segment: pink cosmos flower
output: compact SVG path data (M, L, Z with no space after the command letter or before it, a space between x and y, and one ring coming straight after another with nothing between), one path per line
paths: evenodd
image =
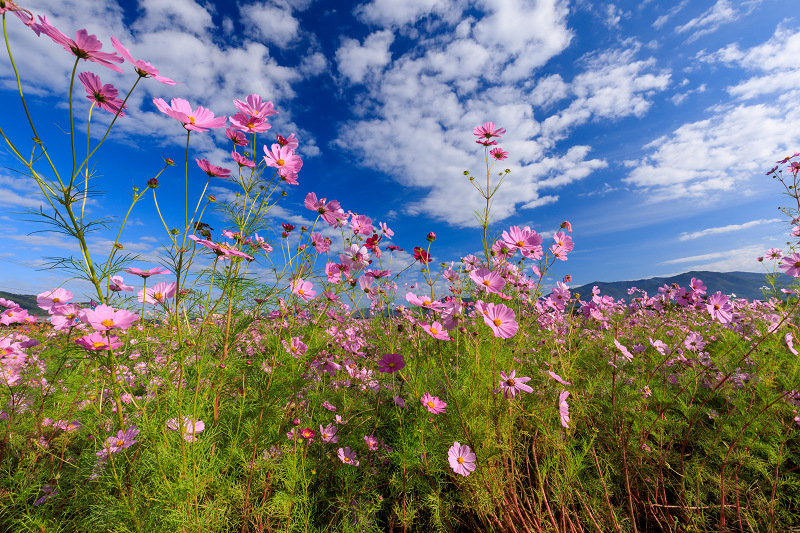
M245 101L234 100L233 103L236 108L243 113L256 117L266 117L279 113L273 109L272 101L263 102L261 97L256 94L252 94L247 96Z
M201 420L194 421L190 416L184 416L180 418L174 418L167 420L166 426L169 430L180 433L185 441L191 443L195 442L197 439L196 435L205 429L205 423Z
M469 271L470 278L477 284L479 289L484 290L489 293L499 293L505 287L505 281L499 273L495 271L491 271L485 268L480 268L480 269Z
M159 110L182 123L186 129L201 132L224 127L227 120L226 116L215 117L213 112L200 106L193 111L188 101L180 98L173 98L168 106L164 100L160 98L154 98L153 101Z
M500 137L507 131L502 128L496 128L495 123L491 122L487 122L481 126L475 127L472 133L478 137L477 143L487 145L496 145L497 141L491 141L491 137Z
M21 307L9 308L0 315L0 324L7 325L24 322L26 317L28 316L28 311L21 308Z
M206 160L194 159L200 168L202 170L210 177L221 177L225 178L230 177L231 171L227 169L220 167L215 166L211 164Z
M240 131L232 127L228 127L226 130L226 137L230 139L235 145L244 147L248 146L248 142L246 136Z
M335 214L341 207L338 201L334 200L326 203L326 198L322 198L318 200L315 193L309 192L305 199L304 204L307 209L317 212L325 222L334 227L337 223Z
M524 257L536 260L541 259L542 255L542 246L543 238L536 232L532 230L527 226L523 229L516 226L511 226L508 231L504 231L502 235L502 239L508 246L514 250L519 249Z
M617 348L628 361L632 361L633 360L633 356L627 348L623 345L616 339L614 339L614 343Z
M506 159L507 158L509 154L505 151L498 147L491 150L490 151L491 156L496 160L497 160L501 161Z
M784 340L790 352L795 355L800 355L798 351L795 349L793 340L793 336L791 332L789 332L784 336Z
M314 232L311 236L311 245L315 248L316 252L321 254L329 252L332 242L329 237L323 237L321 233Z
M123 101L118 98L118 90L111 84L102 85L99 77L92 73L88 72L83 72L77 76L88 93L86 97L91 101L99 108L120 116L125 116L123 109L127 108L127 104L123 106Z
M793 277L800 277L800 253L795 253L790 256L783 256L781 264L780 262L779 267L786 274Z
M169 85L176 85L177 82L158 74L159 71L147 62L140 60L134 60L130 53L115 37L111 37L112 45L122 57L133 65L137 73L141 77L150 77L162 83Z
M39 35L43 33L59 44L67 51L79 58L95 62L121 73L123 72L121 68L112 63L123 63L124 59L115 53L101 52L102 44L95 35L89 35L86 29L77 30L75 41L69 38L49 23L46 16L39 16L40 23L31 25L32 29Z
M353 466L359 466L359 462L356 458L356 454L348 447L343 448L339 448L338 452L338 456L341 461L345 464Z
M463 476L467 476L476 469L476 465L475 464L476 456L467 445L462 445L457 441L448 449L448 459L451 467L455 473Z
M111 454L117 453L126 448L131 446L137 442L135 439L139 432L136 426L132 426L124 432L120 429L116 435L107 438L104 444L104 448L95 454L101 457L105 457Z
M255 163L243 155L235 151L230 153L234 161L241 167L255 168Z
M510 374L506 375L502 370L500 373L500 385L506 399L513 399L518 392L521 395L522 392L533 393L533 388L525 384L525 383L531 379L530 377L515 377L515 369Z
M567 390L562 390L559 396L559 410L560 420L563 427L569 428L569 406L566 400L571 395Z
M428 334L437 339L442 340L451 340L448 333L444 327L438 322L434 321L433 323L429 325L423 322L419 324Z
M295 137L295 133L292 133L287 139L282 136L276 133L276 143L283 147L287 147L295 151L299 146L299 141Z
M301 341L300 337L292 337L289 344L285 340L281 340L283 345L289 355L298 358L306 353L307 349L307 345Z
M708 298L706 307L713 320L717 320L721 323L724 324L731 323L733 306L728 301L728 297L719 291L716 292L716 293Z
M100 333L96 332L75 340L75 343L87 350L94 351L99 351L115 349L123 345L123 342L118 342L120 338L108 334L104 335Z
M570 386L571 382L566 381L557 374L552 371L548 370L547 373L550 377L559 383L566 386Z
M73 293L62 288L58 288L51 291L44 292L37 295L37 304L40 308L54 314L54 308L66 304L73 298Z
M66 330L77 325L80 321L78 317L80 309L77 305L71 304L66 304L55 307L53 310L53 315L51 319L51 323L54 329L58 331Z
M156 275L164 275L172 273L165 268L161 267L154 267L148 270L143 270L133 267L131 267L124 270L126 272L135 275L139 276L145 279L151 276Z
M440 414L445 412L447 404L443 401L436 397L431 396L427 391L421 398L421 402L428 410L430 412L434 414Z
M414 294L410 292L405 295L407 301L413 305L433 310L437 310L442 308L443 304L438 301L433 301L427 296L419 297Z
M114 292L122 292L120 291L133 292L133 287L125 284L123 278L120 276L111 276L109 280L110 282L109 289Z
M81 310L79 316L83 322L88 324L97 331L103 332L113 329L119 329L124 330L129 328L133 323L139 319L139 316L126 310L121 309L115 311L113 307L106 305L99 305L93 310L88 308Z
M766 251L765 256L766 257L771 260L776 260L781 258L783 254L781 250L776 248L770 248L770 249Z
M403 357L401 354L385 354L382 359L378 363L378 371L391 374L400 370L406 365Z
M264 144L264 150L266 154L263 158L268 166L296 174L302 167L303 163L300 157L295 154L293 150L287 147L282 147L277 144L273 144L270 151Z
M515 312L503 304L496 304L490 303L481 306L480 312L482 313L484 321L492 330L495 337L502 338L509 338L514 336L518 329L518 324L515 320Z
M307 302L308 301L316 296L316 291L312 290L313 285L312 282L303 280L301 277L291 282L291 292L300 298Z
M332 424L328 424L325 428L320 424L320 435L324 443L337 443L339 439L337 434L338 428Z
M139 303L147 303L153 305L160 304L165 305L168 300L174 297L177 289L177 282L172 282L170 283L163 282L155 284L153 287L150 287L145 290L139 291L138 296Z
M357 234L370 235L373 231L373 227L371 219L364 215L355 215L351 218L350 223L351 227L354 234L359 235Z
M267 123L267 120L265 116L259 117L240 112L229 118L233 128L235 128L246 133L259 133L264 132L271 128L271 125Z

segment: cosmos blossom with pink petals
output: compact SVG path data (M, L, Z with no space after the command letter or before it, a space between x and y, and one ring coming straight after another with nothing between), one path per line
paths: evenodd
M142 60L134 60L130 53L113 35L111 38L112 45L122 57L133 65L137 73L141 77L151 77L156 80L167 85L176 85L177 82L163 76L159 76L159 71L150 64Z
M213 165L209 161L202 159L194 159L200 168L204 172L210 177L221 177L225 178L230 177L231 171L227 169Z
M534 392L531 386L525 384L532 378L528 377L515 377L516 370L512 370L510 374L505 374L502 370L500 373L500 383L501 389L506 399L513 399L518 392L522 396L522 392L530 393Z
M457 441L448 449L448 460L453 471L457 474L464 476L468 476L477 467L475 466L476 454L466 445L462 445Z
M118 90L111 84L107 84L103 85L98 76L89 72L83 72L77 76L88 94L86 98L93 102L98 108L103 109L113 114L121 116L125 116L123 109L127 108L127 105L123 105L123 101L118 98Z
M186 129L201 132L224 127L227 120L226 116L215 117L213 112L199 105L194 111L188 101L180 98L173 98L169 106L162 98L154 98L153 102L159 110L182 123Z
M440 414L445 412L447 404L443 401L436 397L432 396L426 392L420 399L421 403L433 414Z
M490 303L482 306L480 310L483 316L484 321L492 330L495 337L502 338L509 338L514 336L518 329L518 324L515 319L516 316L514 311L503 304L498 304Z
M89 35L86 29L82 29L77 31L75 40L71 39L56 28L50 24L46 16L39 16L40 23L31 25L31 28L39 35L43 33L59 44L67 51L81 59L98 63L118 72L122 73L123 69L112 63L124 63L124 58L120 57L115 53L101 52L102 44L95 35Z

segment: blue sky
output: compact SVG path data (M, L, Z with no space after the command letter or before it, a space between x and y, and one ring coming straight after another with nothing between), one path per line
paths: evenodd
M19 5L47 18L68 36L85 27L111 51L110 36L116 36L131 52L181 84L171 87L147 78L137 87L95 166L96 186L109 194L89 205L93 216L123 215L133 187L142 187L161 167L164 156L182 161L185 132L178 122L158 112L151 99L181 97L224 116L236 113L232 101L256 92L278 109L262 142L271 145L275 133L297 135L304 164L298 182L275 210L275 223L310 224L313 220L301 204L308 191L340 202L344 208L389 224L396 234L394 242L409 252L432 230L439 236L432 250L436 261L452 261L483 248L473 212L482 202L462 174L467 168L480 177L484 155L471 130L489 120L508 130L500 145L511 154L502 166L513 171L495 198L493 229L527 225L549 237L564 219L574 226L575 251L553 271L555 279L571 273L574 285L667 275L692 270L763 271L754 258L770 247L785 247L789 228L777 209L784 200L776 183L764 175L776 160L800 150L800 134L791 118L800 103L800 27L790 0L646 0L611 2L543 0L419 0L206 2L175 1L22 0ZM74 254L72 244L62 236L40 232L18 211L40 205L30 180L14 172L16 164L6 151L0 152L0 230L6 244L0 252L0 290L37 293L62 283L60 272L35 270L44 257ZM40 133L61 164L68 163L66 89L73 57L46 37L38 38L14 17L6 19L14 52ZM122 240L126 249L142 255L141 268L158 265L157 249L165 237L149 198L136 206ZM0 60L1 127L26 151L29 139L7 56ZM191 157L208 158L213 164L234 169L223 130L193 135ZM168 219L182 220L182 185L182 169L172 167L161 177L160 201ZM136 78L128 63L123 76L94 63L80 62L79 71L93 72L125 93ZM201 193L205 176L192 162L189 168L193 194ZM88 109L81 86L75 88L78 121L85 121ZM232 194L232 187L214 180L211 191L220 198ZM107 249L111 234L97 234L92 249ZM409 264L409 253L398 254L392 269ZM204 218L218 231L225 228L212 216Z

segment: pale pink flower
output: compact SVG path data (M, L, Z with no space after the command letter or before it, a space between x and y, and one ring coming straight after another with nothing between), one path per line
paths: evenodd
M248 146L248 142L246 136L240 131L232 127L228 127L226 130L226 137L230 139L235 145L244 147Z
M338 452L338 456L341 461L345 464L353 466L359 466L359 462L356 458L356 454L348 447L343 448L339 448Z
M335 214L342 208L337 200L332 200L326 203L326 198L317 199L315 193L311 192L307 194L304 203L305 207L310 210L315 211L320 215L323 220L331 226L336 226L338 222Z
M313 286L312 282L303 280L301 277L291 282L291 292L297 296L305 301L309 301L315 297L317 293L313 290Z
M54 308L64 305L73 298L73 293L63 288L58 288L51 291L46 291L37 295L37 305L41 308L51 313L55 312Z
M563 427L569 428L569 406L566 400L571 395L567 390L562 390L559 396L559 410L560 420Z
M378 442L377 438L371 435L367 436L364 436L364 439L369 451L377 451L378 447Z
M509 338L514 336L518 329L518 324L515 320L515 312L503 304L497 304L489 303L482 307L481 311L484 321L492 330L495 337L502 338Z
M795 349L793 341L793 336L791 332L789 332L784 336L784 340L790 352L795 355L800 355L796 349Z
M194 420L188 416L184 416L180 418L175 418L167 420L167 428L172 431L180 433L183 439L191 444L197 440L196 435L205 429L205 425L203 421L199 420Z
M215 166L211 164L208 160L194 159L200 168L202 170L210 177L221 177L225 178L230 177L231 171L227 169L220 167Z
M124 270L124 271L141 277L146 279L147 278L154 275L164 275L172 273L165 268L161 267L154 267L148 270L143 270L133 267L131 267Z
M433 301L427 296L419 297L414 294L410 292L405 295L407 301L413 305L433 310L437 310L442 308L443 304L438 301Z
M451 467L455 473L463 476L467 476L476 469L476 465L475 464L476 456L467 445L462 445L457 441L448 449L448 459Z
M352 230L354 234L358 234L369 235L373 232L373 227L371 219L364 215L354 215L350 220L350 225Z
M264 132L271 128L271 125L267 123L267 120L265 116L259 117L240 112L229 118L233 128L235 128L246 133L259 133Z
M502 240L511 248L520 250L523 256L532 259L537 260L542 257L542 245L543 240L540 235L528 227L522 228L515 226L511 226L508 231L504 231L502 235Z
M264 157L267 166L295 173L299 172L303 164L301 158L295 154L293 150L287 147L282 147L274 143L269 151L266 145L263 147L266 154Z
M438 322L434 321L431 325L424 322L420 323L420 325L428 334L437 339L442 340L451 340L448 333L444 327Z
M227 120L226 116L215 117L214 113L207 109L200 106L193 111L188 101L180 98L173 98L168 106L164 100L160 98L154 98L153 101L159 110L182 123L186 129L201 132L224 127Z
M276 143L283 147L287 147L295 151L299 146L299 142L296 138L293 132L287 139L276 133Z
M515 369L510 374L506 375L502 370L500 373L500 386L505 397L513 399L518 392L521 395L522 392L533 393L533 388L525 384L525 383L531 379L530 377L515 377Z
M139 319L139 316L124 309L116 310L112 307L107 305L99 305L93 310L88 308L81 310L79 315L82 321L88 324L94 329L101 332L113 329L119 329L124 330L129 328L133 323Z
M272 102L270 101L263 102L261 97L256 94L250 94L245 101L235 100L233 102L234 106L240 111L245 114L257 117L267 117L278 113L274 108Z
M716 292L716 293L708 298L706 307L713 320L716 320L723 324L731 323L733 306L728 301L728 297L719 291Z
M289 344L284 340L281 341L284 347L289 354L294 357L298 358L306 353L307 349L307 345L301 341L300 337L292 337Z
M628 361L632 361L633 360L633 356L625 346L620 343L617 339L614 339L614 343L617 348Z
M105 457L111 454L117 453L124 449L129 447L136 443L135 437L140 433L136 426L132 426L124 432L120 429L116 435L107 438L104 444L104 448L95 454L101 457Z
M234 160L240 167L244 167L253 168L256 166L254 162L248 158L241 154L235 151L230 153Z
M328 424L325 428L320 424L320 433L323 443L337 443L339 439L337 434L338 428L332 424Z
M111 276L109 280L110 282L109 289L114 292L122 292L120 291L133 292L134 288L125 284L123 278L120 276Z
M75 343L87 350L94 351L99 351L115 349L123 345L123 343L119 342L119 338L116 336L96 332L75 340Z
M177 289L177 282L172 282L170 283L163 282L155 284L153 287L149 287L145 290L139 291L138 296L139 303L147 303L153 305L160 304L164 305L168 300L174 297Z
M443 401L436 397L431 396L427 391L421 398L421 402L428 410L430 412L434 414L440 414L445 412L447 404Z
M781 264L780 262L779 267L786 274L793 277L800 277L800 253L795 253L790 256L783 256Z
M505 281L499 273L495 271L491 271L485 268L480 268L480 269L469 271L470 278L477 284L479 289L484 290L489 293L499 293L505 287Z

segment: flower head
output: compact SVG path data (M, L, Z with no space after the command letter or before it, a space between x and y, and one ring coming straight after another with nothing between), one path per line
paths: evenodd
M142 60L134 60L130 53L115 37L111 37L112 45L122 57L133 65L137 73L141 77L151 77L160 82L169 85L176 85L177 82L163 76L160 76L158 70L148 63Z
M531 379L530 377L515 377L515 370L507 375L501 371L500 374L500 385L504 395L507 399L514 398L516 394L524 392L528 393L532 393L533 389L525 383Z
M99 351L115 349L123 345L116 336L96 332L75 340L75 343L87 350L94 351Z
M451 467L455 473L464 476L468 476L476 468L475 463L476 457L475 453L471 451L470 447L466 445L462 445L457 441L448 449L448 459Z
M356 454L348 447L343 448L339 448L338 452L338 456L341 461L345 464L353 466L359 466L359 462L356 458Z
M559 396L559 410L560 420L563 427L569 428L569 406L566 400L571 395L567 390L562 390Z
M446 409L447 404L443 401L442 401L437 397L432 397L429 393L425 393L421 398L421 402L431 413L436 414L444 413Z
M210 164L207 160L195 159L196 162L200 168L204 172L210 177L221 177L225 178L230 177L231 171L227 169Z
M398 371L405 367L404 357L400 354L385 354L382 359L378 363L378 370L381 372L390 374Z
M500 137L507 131L502 128L497 128L493 122L487 122L481 126L475 127L472 133L478 137L476 142L485 146L496 145L498 141L493 141L491 137Z
M123 101L117 97L118 91L113 85L109 84L103 85L99 77L92 73L88 72L83 72L77 76L88 93L86 97L98 107L119 116L125 116L123 109L127 108L127 105L123 105Z
M224 127L227 120L226 116L215 117L214 113L207 109L200 106L193 111L188 101L180 98L173 98L168 106L164 100L160 98L154 98L153 102L158 108L162 112L181 122L187 130L191 130L201 132Z
M81 59L92 61L100 64L118 72L123 73L122 69L113 63L123 63L124 59L115 53L101 52L102 44L95 35L89 35L86 29L82 29L77 31L75 39L71 39L50 24L46 17L39 16L40 23L32 25L32 28L38 35L43 33L59 44L67 51Z

